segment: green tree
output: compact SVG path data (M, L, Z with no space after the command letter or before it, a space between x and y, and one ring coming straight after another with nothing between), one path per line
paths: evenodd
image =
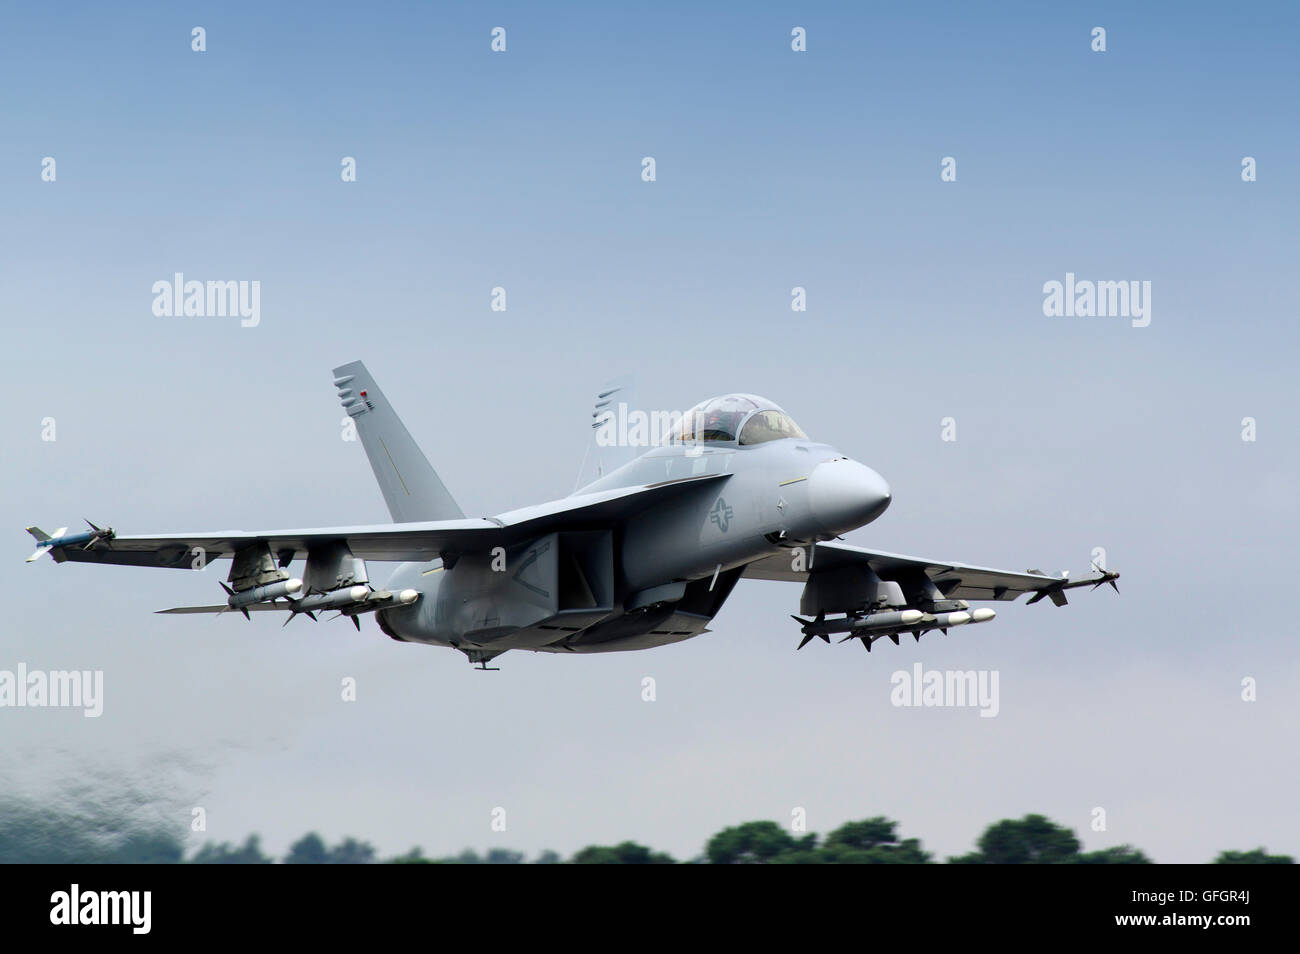
M322 838L317 834L313 832L305 835L291 846L289 853L284 859L285 864L323 864L327 862L328 854L326 846Z
M1072 863L1078 860L1080 842L1071 830L1057 825L1043 815L1031 814L1019 820L1005 819L988 827L977 842L979 851L969 854L948 859L952 863L1003 864L1049 864Z
M206 864L269 864L273 860L261 851L259 835L248 835L243 845L238 847L226 842L215 844L211 842L205 843L191 859L191 863Z
M924 864L932 861L932 855L924 851L918 839L899 840L896 833L897 823L881 816L844 824L828 835L819 853L825 863L856 864Z
M389 864L432 864L432 860L424 856L421 847L415 846L410 849L406 854L397 856L389 860Z
M1286 855L1267 855L1265 848L1261 847L1251 851L1225 851L1219 854L1213 863L1218 864L1294 864L1294 857Z
M705 853L711 864L770 863L780 856L800 849L807 850L807 845L797 841L777 823L770 821L755 821L724 829L713 836L706 845Z
M674 864L674 859L667 854L654 852L649 848L630 841L626 841L614 846L589 846L576 853L570 861L574 864Z
M1141 851L1130 845L1125 844L1092 852L1084 853L1078 856L1077 862L1081 864L1152 864L1152 860Z
M375 850L370 844L348 837L342 842L330 849L327 855L326 863L339 864L369 864L375 862Z

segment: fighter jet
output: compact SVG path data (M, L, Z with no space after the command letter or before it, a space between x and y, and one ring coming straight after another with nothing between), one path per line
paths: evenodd
M560 499L488 517L465 516L362 362L334 369L334 385L370 462L394 523L301 529L126 535L92 526L89 533L47 535L33 526L39 556L48 552L55 561L202 570L212 560L231 559L223 604L162 609L167 614L283 612L286 622L330 609L360 625L360 615L373 613L381 631L395 640L455 648L481 668L510 649L571 654L639 650L675 643L705 633L741 578L802 583L799 649L815 638L860 641L869 652L875 641L986 622L996 614L970 602L1008 602L1025 593L1064 606L1068 589L1114 583L1120 574L1094 566L1094 575L1076 581L1031 570L1022 573L875 551L841 542L841 535L877 520L891 504L891 489L880 473L807 435L777 404L753 394L731 394L706 400L678 417L662 440L648 448L616 446L626 462L598 467L599 477ZM605 389L597 398L596 423L608 421L616 393ZM370 581L371 562L398 563L381 588ZM301 576L290 576L289 567L302 559Z

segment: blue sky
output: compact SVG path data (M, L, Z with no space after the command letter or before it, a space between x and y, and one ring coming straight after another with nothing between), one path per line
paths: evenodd
M1295 433L1296 11L1288 5L1015 4L655 6L394 3L297 7L253 4L9 7L0 36L0 302L12 399L2 424L11 593L0 664L105 669L106 715L3 711L12 776L34 791L92 767L157 780L157 812L175 819L204 804L217 840L259 831L274 848L310 828L373 839L385 851L507 846L533 851L632 838L688 856L720 825L807 808L812 829L885 813L940 854L961 852L991 820L1040 810L1077 829L1090 848L1131 841L1163 861L1204 861L1222 848L1300 849L1294 752L1299 675L1286 602L1297 527ZM676 409L736 389L778 400L808 432L879 469L895 489L892 509L853 543L986 565L1083 571L1096 545L1123 574L1123 594L1079 595L1068 607L1007 605L986 628L877 653L817 644L794 656L797 587L743 583L708 636L650 653L578 659L508 654L501 674L472 674L459 654L390 643L373 628L153 617L153 608L213 600L217 582L198 575L23 563L26 524L110 523L124 532L378 522L387 516L359 446L343 442L329 369L363 358L468 513L495 513L569 492L583 452L591 395L609 376L634 373L647 406ZM927 667L999 669L1001 715L891 708L888 675L921 660ZM261 281L262 322L153 316L151 285L180 271L192 278ZM1152 323L1043 317L1042 284L1065 277L1152 282ZM359 702L336 701L342 675L359 678ZM493 806L510 810L508 832L488 831ZM1096 805L1108 807L1109 831L1086 830ZM1259 702L1238 701L1245 676L1260 680ZM659 702L640 702L643 676L658 679ZM791 27L807 28L808 52L790 51ZM790 311L791 287L807 288L808 311ZM489 51L492 27L507 28L507 52ZM957 182L939 181L942 157L957 158ZM357 182L339 181L343 156L357 158ZM508 311L489 310L493 287L507 288ZM207 52L190 50L191 27L207 29ZM1107 28L1107 52L1090 50L1092 27ZM1258 182L1241 181L1242 157L1257 159ZM1240 440L1245 416L1258 420L1258 441ZM656 158L656 182L640 180L642 157ZM939 440L946 416L957 419L958 441ZM57 181L40 179L44 156L56 158Z

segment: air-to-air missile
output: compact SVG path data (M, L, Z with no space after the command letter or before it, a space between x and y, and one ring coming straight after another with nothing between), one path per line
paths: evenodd
M796 616L791 617L800 623L804 638L797 648L801 648L814 637L819 637L828 643L830 634L849 633L842 641L879 631L911 626L921 622L926 614L919 610L908 610L882 612L862 617L847 616L829 620L822 614L812 621Z
M221 584L228 594L227 602L230 608L237 609L256 603L270 602L282 598L289 598L291 594L299 592L303 585L301 579L289 579L240 591L235 591L225 584Z
M293 612L289 619L299 614L305 614L315 621L315 611L334 609L344 616L351 617L356 627L360 629L358 615L397 605L409 605L420 599L420 591L410 588L394 593L387 590L375 591L364 585L355 585L330 592L313 594L289 601L289 609Z
M86 520L90 530L68 535L66 527L60 528L52 535L47 535L37 526L25 528L38 542L38 547L25 561L33 562L52 550L73 546L79 546L84 550L90 550L99 542L113 539L115 534L112 528L101 528Z
M847 616L828 620L821 614L814 620L792 617L800 623L804 637L797 648L801 648L814 638L819 637L829 643L829 634L848 633L839 642L861 638L865 647L870 650L872 641L886 636L897 643L900 633L910 633L918 639L922 633L933 629L946 630L954 626L985 622L996 617L996 611L986 608L930 614L915 609L881 612L861 617Z

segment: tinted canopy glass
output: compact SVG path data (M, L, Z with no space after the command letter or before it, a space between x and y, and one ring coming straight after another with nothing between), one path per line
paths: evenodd
M777 405L759 396L747 394L731 394L713 398L696 405L684 414L681 420L669 433L668 442L738 442L742 444L754 444L788 437L807 438L801 429Z
M798 426L785 412L775 409L757 411L751 415L740 432L739 443L743 445L751 445L773 440L788 438L806 439L806 436Z

